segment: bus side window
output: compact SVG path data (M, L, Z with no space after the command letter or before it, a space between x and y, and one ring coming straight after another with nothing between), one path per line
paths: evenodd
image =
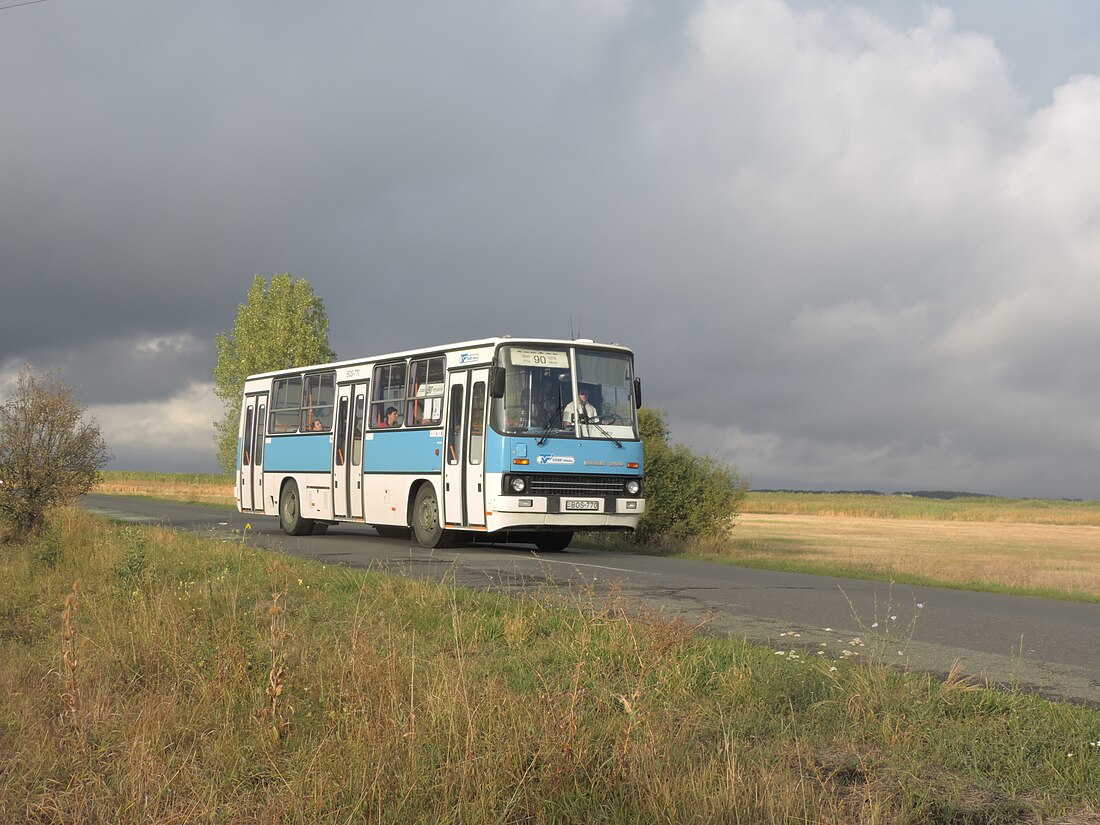
M375 368L371 409L370 407L371 428L396 428L401 426L402 418L405 413L407 364L403 361L380 365ZM396 422L388 420L391 407L398 413Z
M431 426L438 425L442 418L442 401L445 384L445 358L440 356L421 359L415 359L410 363L406 422L407 426Z
M269 431L273 433L286 433L298 431L302 394L302 379L300 375L286 378L276 379L273 383L270 412L271 420Z
M335 372L327 372L321 374L306 376L301 406L301 431L331 431L332 427L335 396Z

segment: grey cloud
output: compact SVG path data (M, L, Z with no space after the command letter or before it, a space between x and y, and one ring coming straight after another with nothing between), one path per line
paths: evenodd
M343 358L491 334L584 335L634 345L649 404L670 410L675 436L728 458L768 486L967 487L995 492L1100 495L1094 468L1100 433L1096 412L1095 225L1100 168L1093 157L1100 104L1100 63L1088 49L1059 76L1032 72L1027 18L979 1L917 11L910 4L610 2L532 7L475 4L414 7L189 4L182 6L42 4L6 14L0 36L0 71L26 80L0 89L0 278L0 372L24 360L60 366L95 404L204 404L184 388L209 379L215 332L228 329L253 275L289 272L309 279L330 310L332 343ZM1065 61L1099 26L1083 2L1060 7L1058 60ZM116 464L164 458L161 429L148 424L149 452L126 440ZM179 418L202 442L205 413Z

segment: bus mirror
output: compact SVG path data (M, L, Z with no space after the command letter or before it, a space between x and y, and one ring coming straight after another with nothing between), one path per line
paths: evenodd
M503 398L505 393L505 377L506 371L503 366L491 366L489 376L489 393L491 398Z
M642 400L641 383L640 378L635 377L634 380L634 386L635 404L638 409L642 406Z

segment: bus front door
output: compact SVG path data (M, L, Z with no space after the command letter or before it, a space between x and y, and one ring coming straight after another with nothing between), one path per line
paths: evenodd
M334 515L339 518L363 519L363 439L367 390L367 383L341 385L338 390L332 464L333 468L333 491Z
M484 470L488 370L473 370L470 379L469 403L467 420L469 422L465 455L466 462L465 473L466 509L467 523L473 526L484 526L486 522L485 511Z
M243 414L243 423L239 493L242 511L264 511L263 484L263 460L265 437L267 394L246 397Z
M488 369L484 369L455 371L449 374L447 417L445 424L445 452L443 464L443 519L449 527L485 526L484 487L484 443L486 406L486 388Z

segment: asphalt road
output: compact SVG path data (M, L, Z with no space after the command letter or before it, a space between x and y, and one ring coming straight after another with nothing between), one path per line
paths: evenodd
M963 673L996 685L1011 685L1052 698L1100 706L1100 605L749 569L728 565L572 548L556 554L539 554L530 549L479 544L429 552L414 542L380 538L369 526L337 525L324 536L292 538L282 533L275 518L142 498L90 495L84 501L88 509L115 519L158 523L215 536L237 535L249 523L249 542L317 561L450 582L460 586L517 593L554 585L576 598L601 597L617 588L629 604L660 610L661 615L700 624L706 632L727 633L772 646L784 654L846 656L885 661L916 671L945 675L957 661Z

